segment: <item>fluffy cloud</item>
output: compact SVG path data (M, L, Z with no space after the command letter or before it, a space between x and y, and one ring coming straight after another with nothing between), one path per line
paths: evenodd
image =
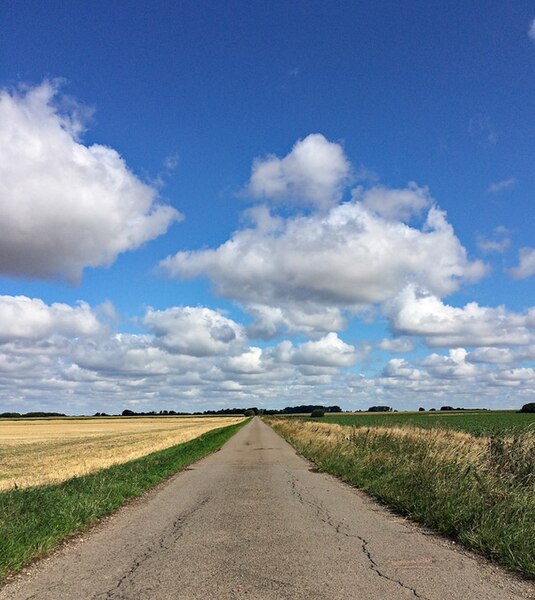
M525 279L535 274L535 248L531 248L525 247L520 250L519 255L519 266L509 269L509 275L514 279Z
M59 303L47 305L41 299L31 298L24 296L0 296L0 344L8 341L19 340L35 340L44 339L53 335L58 335L74 337L81 336L93 337L103 333L105 328L88 304L81 302L75 307Z
M406 361L404 359L394 358L389 361L385 366L382 373L383 377L394 378L398 378L400 377L406 379L419 380L422 376L422 372L413 367Z
M414 182L410 182L407 188L403 189L390 189L383 186L376 186L366 190L360 187L353 191L353 198L360 201L371 211L387 219L406 221L412 217L420 215L424 209L429 208L432 202L427 188L418 187Z
M469 353L463 348L457 348L449 351L448 356L432 354L424 359L420 364L427 368L427 372L435 377L444 378L464 378L474 376L478 373L475 365L466 362L466 358Z
M467 361L474 363L492 363L496 364L509 363L513 361L515 357L512 351L508 348L486 347L480 347L469 353L467 357Z
M204 307L175 307L160 311L149 309L142 321L155 336L159 344L166 350L172 353L183 354L200 357L235 351L242 348L244 343L244 335L243 328L235 322L225 317L220 313Z
M305 342L294 348L286 348L287 360L293 364L318 366L323 367L347 367L351 366L356 362L357 356L355 347L342 341L333 331L318 340Z
M250 227L238 231L226 242L217 248L190 252L180 252L162 261L161 268L170 276L182 278L206 276L214 282L217 293L251 307L252 312L260 317L258 327L267 334L282 323L300 331L315 328L325 331L338 329L343 323L342 310L357 311L391 299L410 281L441 296L454 292L463 281L474 281L483 276L487 268L479 261L470 261L443 212L434 207L430 209L422 228L412 227L400 221L384 218L369 210L362 202L353 201L332 207L328 213L267 220L265 214ZM404 196L422 198L422 191L409 187ZM393 206L388 200L384 206Z
M424 337L427 344L431 346L442 347L471 346L496 346L529 344L533 339L533 328L535 324L535 308L524 314L511 312L502 307L483 307L474 302L468 304L462 308L446 305L437 297L431 294L418 292L414 286L408 286L389 304L388 311L392 330L398 334Z
M300 205L310 204L318 208L324 209L340 200L345 185L350 176L350 164L339 144L329 142L322 134L311 134L296 143L289 154L282 158L272 155L262 158L257 158L253 163L251 175L247 190L253 197L270 200L291 202Z
M114 149L98 144L86 146L79 139L83 130L82 109L71 101L67 112L59 110L57 85L53 82L45 82L38 86L20 92L1 90L0 95L0 221L3 225L0 240L0 272L10 275L34 277L44 279L59 277L72 281L80 280L84 267L106 266L112 264L119 253L134 249L164 233L172 222L181 216L174 208L159 203L157 190L138 179L127 167L123 159Z

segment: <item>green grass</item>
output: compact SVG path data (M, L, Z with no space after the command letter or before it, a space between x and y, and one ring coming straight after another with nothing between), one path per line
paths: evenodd
M187 442L120 465L116 465L93 474L70 479L60 484L41 487L13 490L0 493L0 580L21 568L33 559L52 549L68 536L93 524L99 519L110 514L126 502L160 483L173 474L221 447L246 421L239 424L209 431L197 438Z
M347 428L347 432L332 433L329 437L322 425L303 420L278 418L269 421L271 425L318 467L367 492L401 514L409 517L530 578L535 580L535 432L529 430L519 431L511 435L497 434L487 438L469 438L450 431L422 429L420 433L404 436L391 429L377 431L361 428ZM332 419L317 419L328 424Z
M513 411L434 411L432 412L404 413L378 413L326 414L324 418L325 422L358 427L372 427L377 426L396 427L408 425L426 428L447 428L466 432L474 435L481 436L505 430L511 431L516 430L535 429L535 413L517 413Z

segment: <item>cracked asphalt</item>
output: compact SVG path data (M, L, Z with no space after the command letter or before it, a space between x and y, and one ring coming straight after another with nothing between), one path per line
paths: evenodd
M217 599L315 599L390 600L419 598L429 600L502 600L535 597L535 585L519 579L448 542L388 512L357 491L326 474L319 473L257 417L230 440L222 450L202 460L85 534L35 565L0 589L0 600L29 600L100 599L104 600Z

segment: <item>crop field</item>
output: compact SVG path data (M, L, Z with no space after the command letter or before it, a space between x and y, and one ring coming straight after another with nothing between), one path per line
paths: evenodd
M530 577L535 577L535 416L506 412L459 414L365 414L335 415L319 419L274 417L267 421L306 457L316 463L319 467L362 489L398 511Z
M46 485L61 482L76 476L85 475L116 464L124 463L193 439L211 430L244 421L243 417L138 417L129 419L121 418L0 420L0 490Z
M469 433L476 436L484 436L501 431L517 431L529 429L535 430L535 413L518 413L514 411L470 411L443 411L404 413L344 413L328 414L324 417L325 422L357 427L399 427L410 426L428 429L433 428L452 429Z

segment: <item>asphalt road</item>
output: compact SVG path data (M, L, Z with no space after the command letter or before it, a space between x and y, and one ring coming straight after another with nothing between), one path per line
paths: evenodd
M517 579L412 524L379 507L362 494L327 475L318 473L270 428L256 417L219 451L194 465L139 501L131 504L78 540L72 542L0 590L0 599L29 600L104 599L108 600L213 599L315 599L390 600L418 598L432 600L502 600L535 597L535 586Z

